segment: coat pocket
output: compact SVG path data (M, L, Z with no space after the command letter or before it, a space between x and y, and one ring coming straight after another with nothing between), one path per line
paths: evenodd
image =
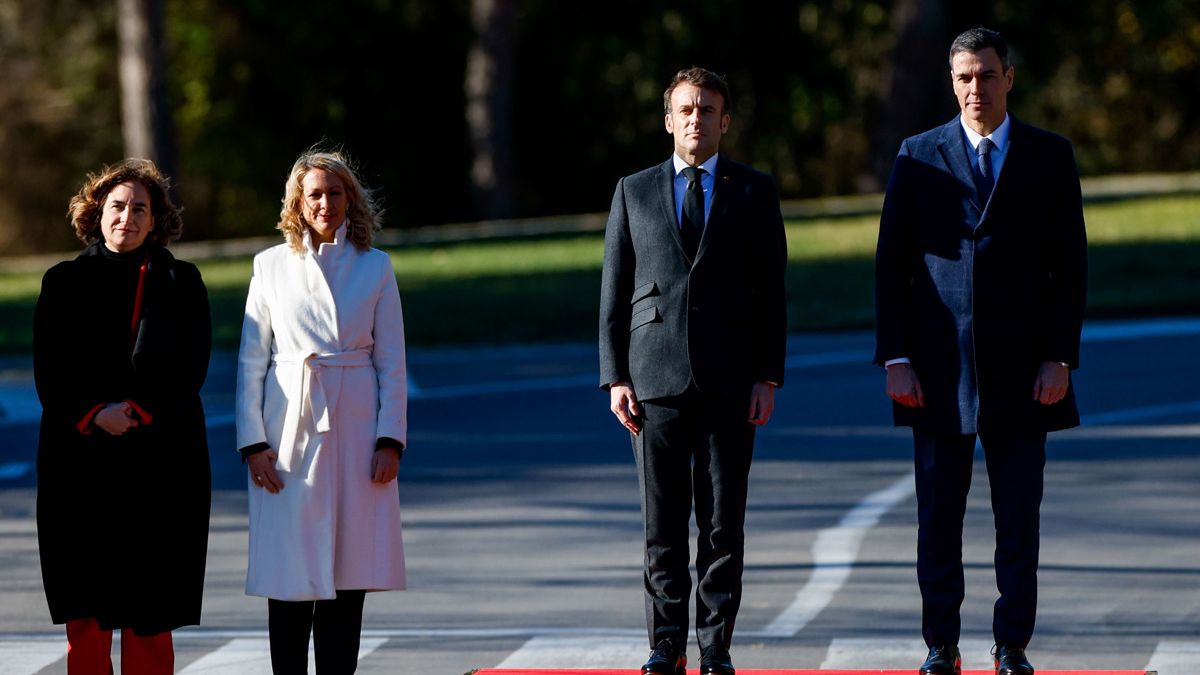
M634 304L643 299L659 294L656 282L651 281L635 289L631 295L630 304Z
M630 332L640 327L650 323L656 322L661 320L656 306L651 306L632 314L630 326Z

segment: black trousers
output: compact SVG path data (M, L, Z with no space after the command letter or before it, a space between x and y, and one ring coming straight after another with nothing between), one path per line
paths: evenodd
M313 636L316 671L319 675L352 675L357 668L365 590L338 590L336 599L313 601L285 601L269 599L269 633L273 675L307 675L309 636Z
M984 434L978 436L985 455L996 535L995 570L999 598L994 605L993 634L996 642L1026 647L1033 633L1036 614L1040 508L1042 499L1046 433ZM960 610L965 591L962 546L963 522L971 479L976 435L931 435L914 430L916 481L918 504L918 555L917 572L922 598L922 634L928 646L957 644L961 633Z
M631 436L639 474L645 530L645 610L651 646L668 637L680 645L686 644L691 577L689 570L689 525L693 503L699 532L695 562L697 575L695 624L700 648L713 644L729 647L741 598L744 561L744 525L754 429L748 420L749 391L743 396L723 396L701 393L693 387L679 397L642 401L642 433Z

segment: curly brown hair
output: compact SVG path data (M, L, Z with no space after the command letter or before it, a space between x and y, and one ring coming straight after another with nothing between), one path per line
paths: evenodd
M348 215L347 237L358 250L367 250L371 246L374 236L381 228L382 209L378 206L371 191L359 178L350 159L343 151L312 148L306 151L294 162L286 182L279 222L275 228L283 232L290 247L297 253L304 253L303 243L305 230L308 226L302 215L303 179L309 170L318 169L332 173L338 177L346 190L348 203L347 207Z
M90 245L102 239L100 228L101 212L108 194L113 187L129 181L137 181L145 187L151 198L151 212L155 224L147 238L147 243L164 246L180 237L183 229L181 214L182 209L173 203L170 196L170 180L150 159L128 158L114 164L103 166L97 174L89 173L83 186L70 200L68 215L77 237L86 244Z

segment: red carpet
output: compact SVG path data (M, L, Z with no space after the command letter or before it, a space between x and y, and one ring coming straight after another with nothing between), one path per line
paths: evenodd
M637 668L630 669L484 669L473 671L474 675L641 675ZM862 669L850 670L829 670L807 669L803 670L757 669L749 669L737 668L738 675L915 675L916 668L909 670L866 670ZM1145 670L1049 670L1037 669L1037 675L1147 675ZM963 670L961 675L995 675L995 670ZM688 675L698 675L698 670L688 669Z

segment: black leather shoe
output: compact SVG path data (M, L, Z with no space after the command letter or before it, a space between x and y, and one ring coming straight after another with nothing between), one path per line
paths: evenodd
M1034 668L1026 658L1024 648L1011 645L996 644L993 653L995 659L997 675L1034 675Z
M641 671L643 675L686 675L686 655L683 648L678 646L670 639L663 639L652 650L648 660L642 667Z
M735 675L735 670L728 650L721 645L710 645L702 649L700 664L700 674L705 675Z
M961 675L961 658L959 650L956 645L931 646L926 660L920 668L919 673L923 675Z

